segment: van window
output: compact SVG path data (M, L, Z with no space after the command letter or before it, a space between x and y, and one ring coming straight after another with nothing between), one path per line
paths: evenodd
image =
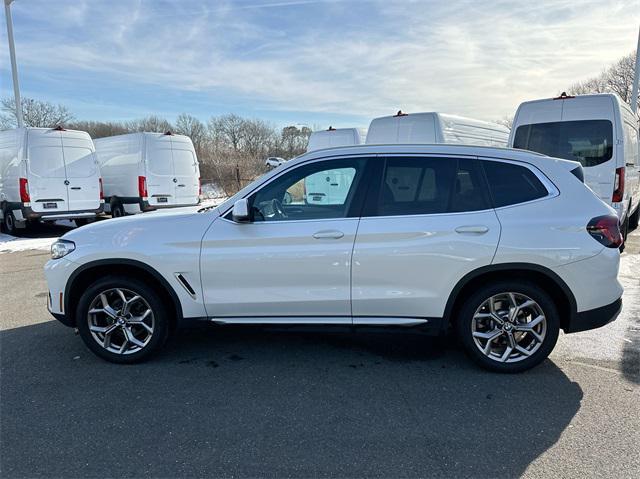
M376 216L387 216L447 213L469 211L476 211L491 208L482 174L476 161L465 159L435 158L389 158L384 171Z
M577 121L555 122L523 125L518 127L515 134L513 147L538 152L553 157L561 158L580 162L585 167L595 166L605 162L612 158L613 148L613 130L612 123L608 120L581 120Z
M494 207L499 207L521 203L533 200L547 196L549 193L547 189L532 171L525 167L510 163L493 161L482 161L485 171L494 203Z
M173 149L173 154L174 172L176 176L193 176L196 171L195 166L196 160L191 150L185 150Z
M93 153L89 148L69 147L64 146L64 158L66 166L67 178L84 178L94 176L97 170Z
M169 176L173 176L172 155L172 149L155 149L150 152L147 161L147 167L151 174Z
M43 177L62 178L66 178L65 167L62 148L54 146L45 146L41 147L29 147L29 165L30 171L36 175Z

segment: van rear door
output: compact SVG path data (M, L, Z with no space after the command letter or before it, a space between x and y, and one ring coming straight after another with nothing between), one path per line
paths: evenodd
M146 176L148 196L148 201L151 206L168 206L176 204L176 186L177 180L174 175L173 162L170 135L146 135Z
M99 171L92 142L88 135L70 131L62 131L61 135L68 188L68 211L86 211L95 210L100 207Z
M62 144L61 132L53 130L28 129L27 136L28 184L31 201L31 207L35 213L64 213L69 211L67 181Z
M192 149L181 148L187 144L180 142L172 142L172 155L174 172L176 205L193 205L198 203L199 195L199 170L195 155Z

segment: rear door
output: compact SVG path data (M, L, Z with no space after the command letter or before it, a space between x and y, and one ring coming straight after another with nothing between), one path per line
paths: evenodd
M500 234L500 225L491 204L479 162L472 158L417 156L392 156L379 164L380 169L371 185L365 204L365 209L358 228L352 260L352 310L355 324L364 317L439 318L443 316L447 300L455 284L469 272L491 263L497 247Z
M151 206L170 206L176 204L176 183L174 174L171 142L170 135L145 135L146 145L146 175L148 195L148 201Z
M173 179L175 187L175 203L178 205L193 205L198 203L199 197L199 169L195 154L192 148L188 148L189 143L180 141L172 141L172 159L174 175Z
M63 148L63 153L66 170L66 175L68 194L68 211L87 211L99 209L100 204L99 171L92 142L86 135L82 135L75 132L61 132L61 137Z
M28 183L31 200L31 207L35 212L44 213L64 213L69 211L67 180L63 152L61 132L54 130L29 129L27 135Z

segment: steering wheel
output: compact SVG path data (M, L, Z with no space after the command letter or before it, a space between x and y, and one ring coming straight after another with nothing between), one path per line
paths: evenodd
M275 216L279 219L283 219L288 217L284 210L281 202L277 198L273 198L271 202L271 206Z

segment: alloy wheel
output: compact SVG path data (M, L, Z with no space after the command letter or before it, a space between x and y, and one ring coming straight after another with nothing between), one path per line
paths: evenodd
M126 355L138 352L147 346L153 335L155 322L153 311L148 303L142 296L131 290L122 288L113 288L101 292L91 301L87 315L88 326L92 337L101 347L110 352L121 355Z
M491 296L480 305L474 314L471 325L473 340L477 348L487 357L497 362L508 363L518 362L526 359L539 350L543 343L547 332L547 319L540 305L533 299L523 294L514 292L506 292Z

